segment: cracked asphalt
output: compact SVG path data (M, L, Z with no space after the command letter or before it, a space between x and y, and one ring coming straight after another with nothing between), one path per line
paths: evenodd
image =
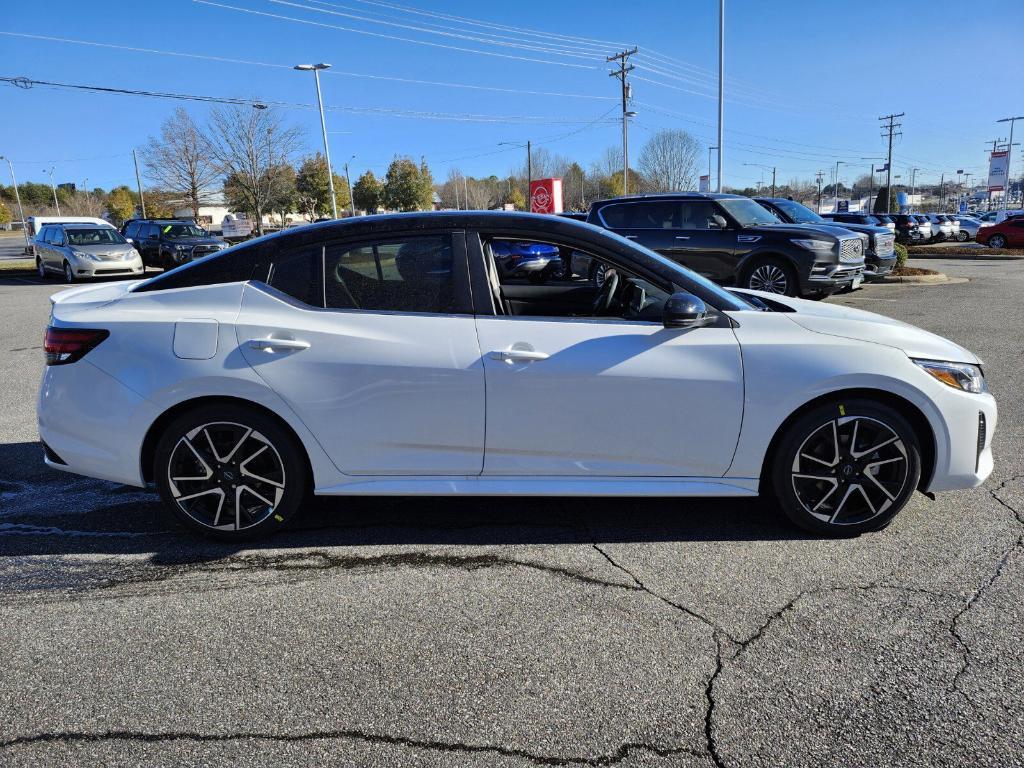
M998 766L1024 765L1024 416L1021 405L1024 260L981 257L920 262L970 281L946 286L873 286L834 300L900 318L951 338L980 354L1000 408L995 474L984 487L928 499L918 493L887 530L855 539L822 541L789 528L767 504L729 501L522 499L364 499L313 502L298 528L267 542L237 548L192 539L163 514L150 493L46 470L40 461L33 413L49 294L60 288L30 279L0 278L0 766L76 765L387 766Z

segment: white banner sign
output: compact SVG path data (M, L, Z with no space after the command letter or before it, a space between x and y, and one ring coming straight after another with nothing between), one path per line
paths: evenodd
M705 193L710 191L710 175L701 175L699 178L699 192Z
M990 161L988 185L989 191L1003 191L1006 185L1008 165L1008 151L995 151L991 153Z

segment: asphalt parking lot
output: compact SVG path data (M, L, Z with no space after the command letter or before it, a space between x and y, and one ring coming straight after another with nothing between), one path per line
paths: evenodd
M967 261L930 259L920 265L970 280L958 284L870 286L835 301L886 314L950 337L981 355L1000 408L995 474L983 488L928 498L917 494L888 530L850 540L809 539L756 502L663 500L377 499L314 503L298 530L242 550L193 540L162 515L150 493L46 470L35 438L34 401L42 366L41 341L54 284L27 278L0 278L0 765L164 765L737 766L1024 765L1024 450L1023 259L981 257ZM88 407L102 407L102 393L82 393Z

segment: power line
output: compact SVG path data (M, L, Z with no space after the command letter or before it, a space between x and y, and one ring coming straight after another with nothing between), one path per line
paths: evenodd
M143 54L149 54L233 64L292 70L292 64L276 63L185 52L172 51L68 38L4 31L0 30L0 35L19 38L80 45L126 51ZM333 69L324 71L324 75L336 75L404 83L408 84L455 88L527 95L596 100L617 100L617 97L574 93L543 91L441 81L436 81L339 70Z
M521 61L582 69L598 69L596 66L522 56L450 45L431 41L421 40L320 22L235 6L210 0L193 0L193 2L203 5L225 9L243 13L293 22L323 28L356 33L384 39L476 54Z

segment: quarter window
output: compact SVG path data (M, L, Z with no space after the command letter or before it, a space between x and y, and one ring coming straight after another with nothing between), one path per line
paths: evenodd
M451 240L449 236L431 236L380 241L356 246L328 246L324 258L324 295L326 308L354 310L441 313L455 312L455 294Z
M318 246L300 250L285 256L274 263L268 282L271 286L305 304L317 307L324 307L323 282L323 246Z

